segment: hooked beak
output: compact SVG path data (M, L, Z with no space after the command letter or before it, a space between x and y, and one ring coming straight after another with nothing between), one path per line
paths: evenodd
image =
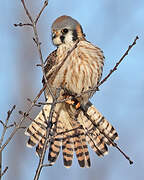
M55 30L52 34L52 39L53 39L60 35L60 32L56 31Z

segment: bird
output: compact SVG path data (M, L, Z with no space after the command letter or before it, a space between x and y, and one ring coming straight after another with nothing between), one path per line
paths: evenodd
M27 144L28 148L36 146L36 152L41 158L41 156L46 138L46 133L48 126L48 120L51 109L51 104L53 101L53 97L57 96L58 88L59 92L58 100L63 101L60 103L56 103L53 113L50 130L49 139L47 147L48 151L48 160L51 165L55 163L59 155L61 148L62 150L64 166L67 168L71 167L73 160L74 153L75 151L80 167L91 167L91 162L88 148L88 144L92 148L97 155L101 157L108 153L108 145L113 145L113 142L118 139L118 134L115 129L90 101L91 96L94 94L89 90L97 86L101 79L104 65L104 59L103 51L98 47L87 41L81 25L78 21L71 17L66 15L64 15L57 18L53 23L51 28L52 34L52 41L56 48L47 58L44 64L44 68L45 76L42 81L44 86L46 86L45 92L46 102L42 109L24 133L29 137ZM65 101L61 100L69 99ZM52 95L50 92L51 89ZM67 98L71 97L71 99Z

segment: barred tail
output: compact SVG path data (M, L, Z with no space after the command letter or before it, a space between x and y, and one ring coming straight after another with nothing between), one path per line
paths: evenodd
M106 145L112 145L113 141L118 139L118 135L116 131L113 126L109 123L99 111L93 106L91 102L88 102L83 108L82 106L83 111L80 112L78 120L83 126L86 132L86 135L87 141L91 147L96 153L99 156L103 156L107 154L108 153L108 149Z
M111 141L118 140L118 134L115 129L107 120L94 106L91 102L88 102L87 107L88 105L87 109L87 113L90 117L92 121L97 127L97 128L100 132L101 133L103 134L104 140L108 145L112 145Z
M47 125L46 119L48 119L50 108L51 107L47 105L46 104L37 116L33 121L25 132L25 135L30 136L28 141L27 144L28 147L32 147L39 143L43 137L44 137L46 133L46 129Z
M74 150L75 151L80 167L90 167L90 159L87 144L88 143L98 156L102 156L108 153L107 145L113 145L113 141L118 139L118 134L114 128L89 101L82 109L75 120L74 114L69 112L68 109L64 103L60 104L60 103L56 105L53 116L52 120L52 124L51 133L49 139L49 145L48 143L49 148L48 159L51 164L54 164L59 154L62 145L63 158L65 167L70 167L72 164ZM31 147L37 145L36 151L40 157L42 153L45 140L47 126L47 122L49 115L51 107L50 105L44 105L43 109L37 116L26 131L25 134L29 136L29 139L26 146ZM50 103L52 102L52 98L49 98L47 102Z
M86 138L84 134L82 135L76 135L78 136L74 138L74 146L76 154L80 167L90 167L91 163L90 162L90 158L87 144L86 143Z
M64 166L68 168L71 167L72 163L74 150L73 145L74 141L73 143L73 137L69 137L71 136L65 134L63 137L62 143L62 147L63 157Z
M29 136L29 141L28 139L27 146L29 147L33 147L38 144L37 151L38 154L41 154L42 149L45 141L46 131L49 115L51 109L51 105L44 105L43 108L32 122L29 126L27 130L25 131L25 135ZM56 114L55 112L52 119L52 120L53 125L56 120ZM47 101L47 103L52 103L52 97L49 97Z

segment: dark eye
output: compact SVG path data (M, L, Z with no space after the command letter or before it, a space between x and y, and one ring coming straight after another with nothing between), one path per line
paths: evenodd
M67 27L66 29L65 27L62 31L63 34L66 34L68 31Z

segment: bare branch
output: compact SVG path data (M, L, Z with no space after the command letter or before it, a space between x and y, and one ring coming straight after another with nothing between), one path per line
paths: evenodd
M0 122L4 128L5 124L4 123L1 119Z
M41 64L36 64L37 67L41 67Z
M0 178L7 172L8 168L8 165L0 175Z
M2 126L3 124L3 129L0 141L0 149L3 142L4 137L6 132L9 127L7 126L8 124L8 122L13 111L16 107L15 105L14 105L11 110L10 109L7 113L7 117L5 121L5 122L4 124L1 120ZM0 150L0 180L3 175L4 175L8 168L6 168L2 173L2 153Z
M7 126L7 129L13 127L17 125L15 121L14 123Z
M38 105L52 105L53 103L42 102L38 102ZM58 102L57 101L57 103L58 103Z
M28 17L32 24L33 24L33 20L25 4L25 1L23 0L21 0L22 3L26 13Z
M108 78L112 75L113 72L117 70L117 69L120 64L128 54L130 50L131 50L134 45L136 45L136 41L140 38L137 36L136 37L131 45L129 45L128 49L126 51L120 59L116 64L113 69L111 69L107 76L102 80L99 82L99 84L92 89L84 92L81 94L86 93L88 93L92 91L93 91L93 94L97 91L99 86L100 86L105 82L106 82Z
M32 104L32 100L30 98L26 98L28 99L26 100ZM35 102L35 106L40 107L42 106L40 104L36 104Z
M14 105L11 110L10 109L7 113L7 117L5 123L3 123L3 130L0 141L0 147L1 147L5 134L8 127L7 126L9 119L13 111L16 107L15 105Z
M23 116L20 120L19 122L10 135L3 145L0 147L0 152L3 151L3 150L8 144L13 137L16 133L21 127L22 124L26 117L27 116ZM43 92L45 88L43 87L37 95L33 101L31 105L27 111L27 112L24 113L29 114L31 110L39 98Z
M48 163L50 164L43 164L42 167L49 167L53 165L54 164Z
M35 23L36 25L41 15L45 8L48 4L48 0L46 0L44 3L43 7L42 8L36 18Z
M32 26L32 24L30 23L17 23L19 24L14 24L15 27L19 27L18 26L20 27L27 26Z
M101 85L110 77L113 72L117 70L117 68L124 59L128 54L130 50L131 50L134 45L136 45L136 41L140 38L137 36L136 37L131 45L129 45L129 46L125 53L124 54L116 64L113 69L111 69L108 75L102 80L100 82L97 86L98 87L94 87L97 88Z

